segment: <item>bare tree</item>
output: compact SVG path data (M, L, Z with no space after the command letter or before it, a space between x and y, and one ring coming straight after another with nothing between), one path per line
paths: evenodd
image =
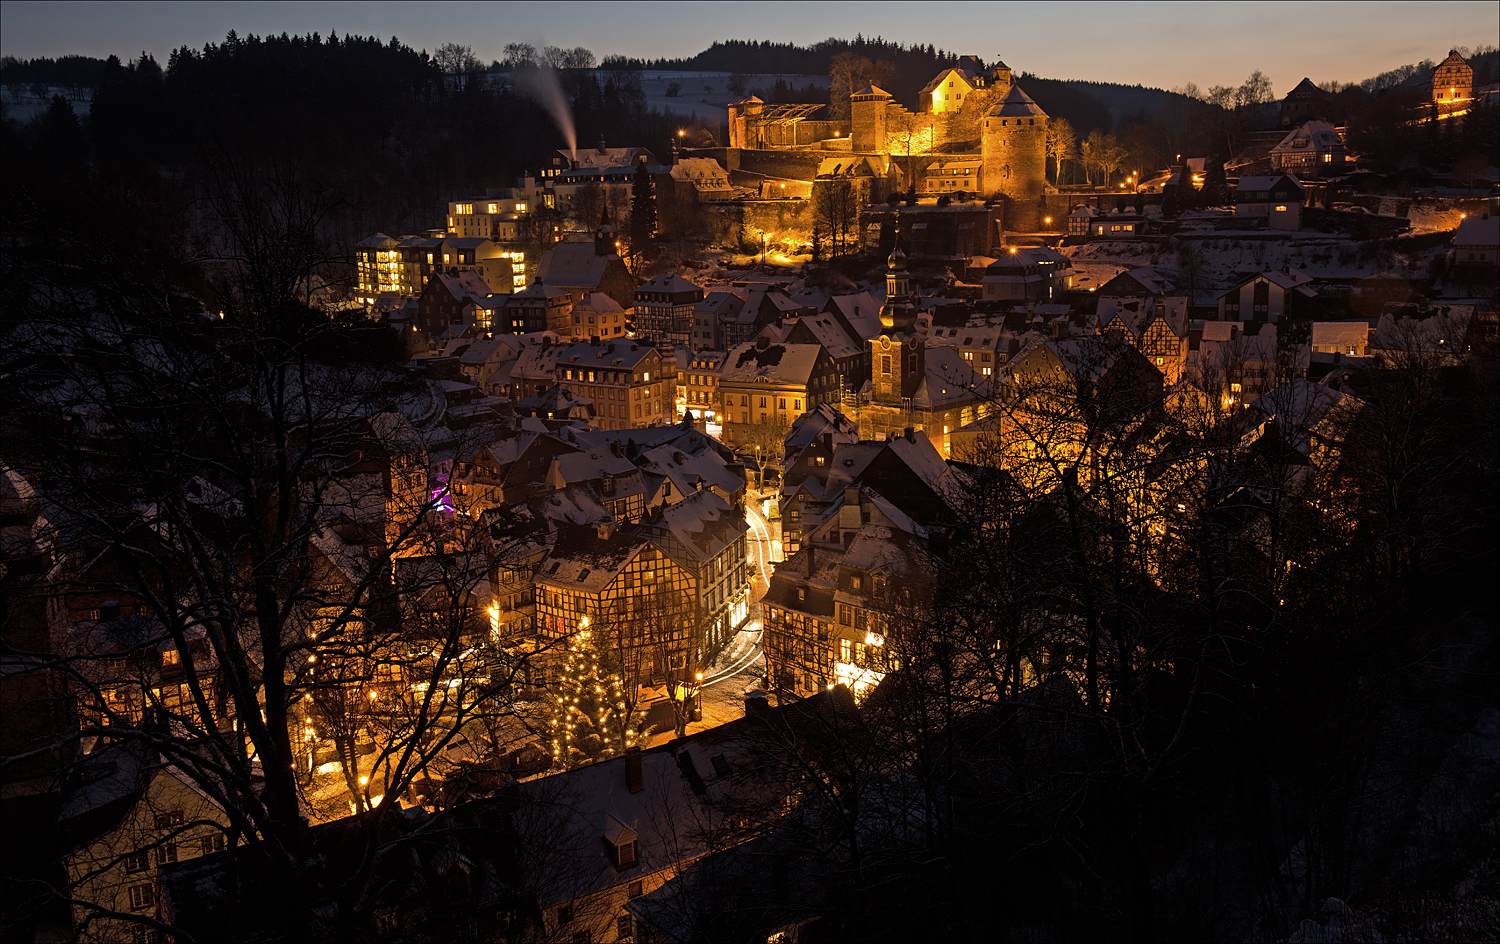
M119 562L107 574L85 569L62 589L71 596L135 600L143 626L121 654L118 644L33 654L37 667L68 674L89 712L70 740L139 745L189 781L224 817L223 829L285 897L289 934L310 922L299 887L306 819L307 722L333 728L348 791L379 820L396 809L373 794L399 795L454 741L472 705L505 688L506 679L481 677L465 662L474 601L463 592L483 570L454 555L450 534L437 564L413 584L393 579L401 556L434 540L430 529L450 519L445 484L432 470L425 445L410 440L410 423L385 423L413 404L411 379L353 356L341 330L300 301L307 271L321 259L317 234L320 198L296 178L265 177L237 164L221 172L212 205L221 238L206 261L215 306L207 312L169 285L157 296L113 296L94 287L64 296L11 339L1 370L25 392L5 404L6 458L46 494L61 551L79 565L107 549ZM348 755L372 715L354 706L368 695L365 673L381 662L403 664L399 718L371 732L384 735L369 771ZM439 623L420 636L424 651L411 652L412 624L399 605L439 591ZM131 675L134 654L174 652L170 681ZM114 622L84 615L83 626ZM354 874L348 906L360 898ZM59 343L77 355L58 358Z
M470 46L451 43L444 43L433 53L433 62L446 74L465 74L483 71L483 64L474 54Z
M849 179L836 178L828 181L815 181L812 200L813 204L812 210L817 221L830 238L830 257L842 256L848 249L858 231L860 213L862 208L860 192Z
M1063 162L1077 158L1078 148L1076 135L1070 123L1065 118L1049 118L1047 128L1045 143L1047 157L1054 163L1054 182L1061 184Z

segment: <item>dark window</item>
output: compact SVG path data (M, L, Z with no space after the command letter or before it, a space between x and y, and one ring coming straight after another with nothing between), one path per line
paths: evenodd
M622 915L617 918L617 938L622 941L626 940L632 937L633 933L633 923L632 916L628 915Z
M557 908L557 922L560 926L569 924L573 921L574 915L574 910L572 905L564 905Z
M634 881L628 887L628 898L632 899L640 897L643 893L643 883L640 881Z
M632 867L637 864L637 859L636 842L634 840L617 845L617 855L620 869Z

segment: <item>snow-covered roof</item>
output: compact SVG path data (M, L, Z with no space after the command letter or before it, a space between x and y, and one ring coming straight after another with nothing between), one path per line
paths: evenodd
M564 241L545 250L539 263L536 278L545 284L566 287L597 288L603 280L608 262L618 256L596 254L594 241Z
M839 295L832 296L823 308L835 307L859 336L860 340L868 340L879 336L883 327L880 318L880 305L867 290L857 294Z
M625 309L607 294L600 292L591 292L584 295L583 299L575 304L575 311L582 309L588 309L598 314L624 313Z
M863 347L856 339L852 339L834 317L828 313L803 317L797 322L809 330L831 357L840 358L858 355L863 351Z
M1453 242L1455 248L1472 249L1487 248L1491 249L1500 248L1500 217L1493 216L1463 218L1456 231Z
M473 301L480 304L485 297L492 294L491 289L477 272L466 270L455 274L435 273L431 278L437 279L455 299L461 302Z
M1287 180L1300 188L1301 185L1297 178L1289 174L1281 174L1269 176L1243 176L1239 178L1236 188L1236 193L1269 191L1283 180Z
M566 345L558 349L556 366L565 367L574 366L584 368L632 370L643 361L656 354L656 347L627 340L602 340L597 343L581 341Z
M644 147L605 147L603 148L579 148L576 153L576 163L580 168L587 167L634 165L644 156L648 164L657 164L656 158ZM567 159L575 159L574 152L564 149L558 149L558 154Z
M1012 85L1007 95L989 111L987 116L1001 118L1046 117L1046 113L1017 85Z
M752 381L759 378L775 383L807 384L823 349L819 344L761 344L757 340L741 344L729 352L721 372L721 384Z
M893 97L890 93L876 86L872 83L865 86L853 93L851 97L872 96L883 96L887 98Z
M670 271L657 274L647 281L638 285L636 292L677 293L696 292L702 291L701 287L674 271Z
M1370 324L1368 320L1355 320L1357 321L1313 322L1311 328L1311 338L1310 342L1312 346L1363 347L1367 342L1370 332Z
M1310 286L1312 279L1303 272L1279 271L1261 272L1251 276L1215 297L1219 298L1237 294L1242 288L1260 280L1264 280L1286 291L1296 290L1307 296L1311 297L1317 294Z
M1291 154L1328 151L1343 143L1337 131L1330 123L1320 120L1313 120L1304 123L1290 133L1271 149L1271 154Z

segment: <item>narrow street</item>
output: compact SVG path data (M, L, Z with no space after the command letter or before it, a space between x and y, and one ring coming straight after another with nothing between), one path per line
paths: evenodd
M768 498L775 501L776 490L747 491L746 518L750 526L747 544L747 562L750 568L751 602L749 619L714 663L706 668L701 697L703 720L690 725L687 733L693 733L742 717L744 712L744 693L764 687L764 662L761 649L763 627L759 603L766 594L775 565L772 561L772 525L761 512L761 502Z

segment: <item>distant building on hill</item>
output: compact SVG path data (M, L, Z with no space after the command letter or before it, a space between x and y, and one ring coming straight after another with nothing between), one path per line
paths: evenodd
M1280 124L1284 127L1294 127L1303 122L1315 119L1327 119L1330 115L1328 95L1305 76L1298 85L1282 99L1280 114Z
M1441 104L1466 100L1473 97L1473 67L1454 49L1444 61L1437 66L1432 75L1432 99L1434 103Z

